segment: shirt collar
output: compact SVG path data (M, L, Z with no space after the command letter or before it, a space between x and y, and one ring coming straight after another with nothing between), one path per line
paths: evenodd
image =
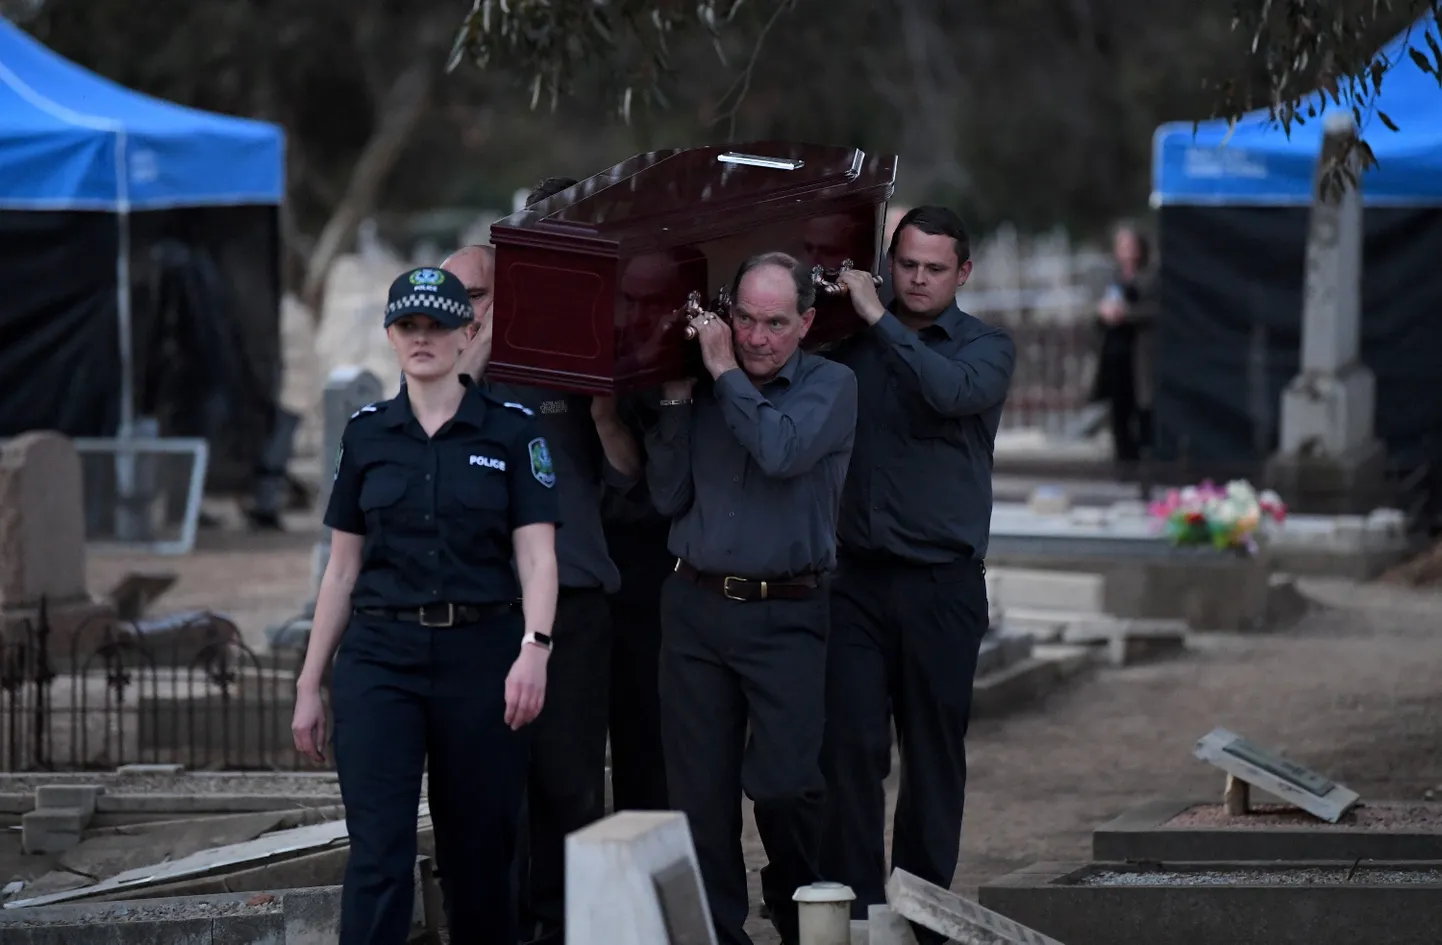
M799 346L778 372L768 383L782 382L789 387L794 381L798 366L803 354Z
M484 424L486 408L483 392L484 382L478 385L469 375L461 374L458 378L459 383L467 390L452 420L458 420L479 428ZM415 419L405 387L403 385L400 392L386 404L382 410L382 422L385 426L393 428L402 427Z
M956 339L962 332L964 319L963 314L954 299L951 304L930 324L924 327L921 331L926 331L934 328L939 330L949 339ZM897 300L893 301L887 308L894 315L896 314Z

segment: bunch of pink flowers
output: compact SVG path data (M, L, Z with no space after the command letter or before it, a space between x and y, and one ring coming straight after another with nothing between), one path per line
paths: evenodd
M1164 532L1172 543L1179 546L1208 546L1253 554L1257 552L1257 533L1269 524L1278 524L1286 519L1286 507L1278 495L1269 489L1259 493L1246 480L1234 480L1219 488L1208 479L1197 486L1169 490L1162 499L1152 503L1149 509L1150 515L1162 523Z

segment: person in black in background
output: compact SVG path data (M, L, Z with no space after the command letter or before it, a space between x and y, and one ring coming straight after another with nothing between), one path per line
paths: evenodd
M966 772L965 745L978 650L989 623L984 564L991 515L994 442L1015 362L1015 345L1006 333L960 311L955 294L971 273L968 235L955 212L923 205L901 218L887 252L897 296L889 309L882 306L869 273L842 274L856 312L871 328L845 342L829 355L856 373L860 406L856 442L844 490L838 532L840 564L832 592L828 651L825 764L828 791L822 874L855 890L853 918L865 919L869 905L885 902L884 781L890 770L892 715L900 747L901 773L892 844L892 865L948 889L958 860Z
M563 524L557 535L560 589L555 624L556 654L548 668L555 692L536 724L528 789L528 865L522 867L520 914L523 940L538 945L560 945L565 941L564 846L566 835L605 816L606 753L613 627L609 597L621 588L621 576L609 553L602 523L602 499L608 492L632 490L643 473L639 441L619 418L614 398L587 396L505 383L487 382L489 391L532 412L555 452L557 489ZM528 207L574 185L570 178L548 178L529 194Z
M815 315L810 267L783 253L766 253L744 262L732 286L731 325L711 313L692 318L708 376L692 398L693 380L663 384L660 421L647 439L647 479L656 508L673 519L668 546L678 560L662 591L660 682L663 742L670 800L688 819L720 945L751 945L743 926L750 909L741 843L741 791L753 799L755 821L769 860L761 875L763 897L784 945L799 941L796 888L817 881L824 783L820 763L824 717L828 574L835 564L836 511L856 428L856 383L849 369L798 349Z
M558 509L548 445L532 417L487 395L456 370L472 312L461 281L440 269L422 268L402 275L391 286L384 326L408 382L396 398L358 410L344 432L324 521L333 531L331 554L319 592L292 724L297 750L317 761L324 761L325 717L319 689L332 658L333 741L350 842L342 899L339 945L404 945L412 919L417 812L423 774L427 768L438 858L443 861L452 942L516 945L512 869L527 762L528 725L542 711L557 589L554 540Z
M1113 251L1117 269L1097 310L1097 324L1102 338L1092 401L1109 401L1115 460L1122 464L1133 464L1141 458L1142 450L1151 446L1151 356L1153 329L1157 308L1156 277L1150 266L1150 245L1138 227L1126 222L1114 228Z

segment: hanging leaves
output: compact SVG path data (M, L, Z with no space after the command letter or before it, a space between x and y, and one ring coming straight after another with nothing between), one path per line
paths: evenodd
M1442 95L1442 47L1423 14L1442 12L1442 0L1236 0L1232 30L1247 37L1249 52L1247 67L1253 81L1228 81L1217 85L1214 115L1234 119L1259 109L1286 134L1322 113L1321 104L1350 111L1361 132L1352 148L1332 155L1323 170L1324 193L1358 185L1361 173L1376 165L1376 157L1365 139L1372 114L1390 133L1401 130L1392 118L1375 107L1390 68L1405 66L1400 55L1388 62L1377 49L1405 24L1413 23L1402 43L1411 65L1436 78Z

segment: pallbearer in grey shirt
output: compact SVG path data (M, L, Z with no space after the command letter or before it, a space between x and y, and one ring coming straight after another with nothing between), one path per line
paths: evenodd
M647 479L656 508L673 519L669 547L679 560L662 593L660 681L663 743L670 801L688 817L720 945L751 945L743 928L749 903L740 839L740 790L750 796L769 864L762 872L762 893L784 943L799 941L794 890L817 880L824 783L819 764L824 721L824 674L828 617L827 574L834 565L838 502L856 431L857 383L850 369L798 349L815 313L810 271L786 254L770 253L747 260L732 285L730 323L712 314L692 319L709 377L694 390L691 381L665 385L658 427L647 437Z
M955 294L971 272L967 234L957 214L942 207L918 207L901 217L888 252L896 298L884 308L868 273L842 274L857 313L872 327L838 347L831 357L855 371L861 404L856 443L843 497L839 529L840 565L832 594L826 727L827 823L822 867L827 879L845 883L856 892L852 918L866 919L868 905L885 903L884 781L890 770L892 716L900 744L901 786L893 832L891 865L944 888L950 887L958 856L966 771L964 740L969 720L973 677L988 613L983 563L991 518L994 441L1014 367L1015 347L1006 333L960 311ZM917 928L922 945L939 938Z

